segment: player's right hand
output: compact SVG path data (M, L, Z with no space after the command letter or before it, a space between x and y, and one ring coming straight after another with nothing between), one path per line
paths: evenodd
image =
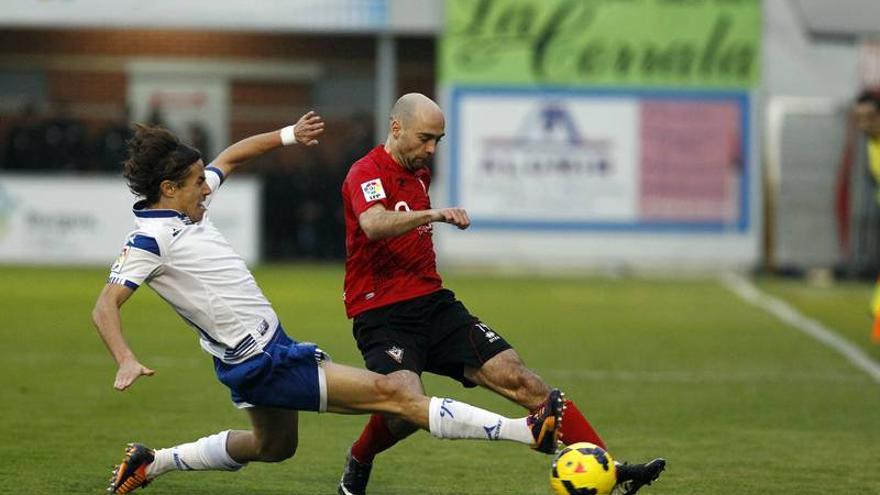
M318 144L317 138L324 130L324 123L321 117L313 111L309 111L298 120L294 127L294 134L296 141L307 146L312 146Z
M470 220L467 211L463 208L446 208L442 209L436 210L441 217L437 220L454 225L460 229L463 230L470 226Z
M155 372L155 371L144 366L135 360L121 362L119 366L114 384L114 388L120 391L124 390L130 386L141 376L152 376Z

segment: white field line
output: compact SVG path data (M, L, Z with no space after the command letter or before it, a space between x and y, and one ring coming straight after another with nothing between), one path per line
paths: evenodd
M686 370L619 370L555 369L539 368L540 375L552 382L558 380L570 380L600 382L663 383L682 384L763 384L784 383L788 384L801 383L865 383L865 377L856 371L838 372L784 372L772 370L725 371L706 370L702 371Z
M824 345L836 351L849 361L852 365L868 374L874 381L880 384L880 365L856 346L843 338L817 321L807 317L786 303L763 292L740 275L728 273L721 277L722 284L727 288L745 301L766 311L793 328L815 339Z

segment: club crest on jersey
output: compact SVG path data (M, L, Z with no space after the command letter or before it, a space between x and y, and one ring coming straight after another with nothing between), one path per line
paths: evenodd
M384 352L388 355L393 359L400 364L402 364L403 357L404 351L403 349L397 346L392 346Z
M386 198L383 186L381 180L377 178L360 184L366 201L373 201Z

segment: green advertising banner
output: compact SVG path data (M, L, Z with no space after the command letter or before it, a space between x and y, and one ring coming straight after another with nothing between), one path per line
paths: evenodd
M447 25L442 39L439 66L441 82L448 85L506 85L529 86L545 85L718 88L751 88L759 85L761 42L761 0L446 0Z

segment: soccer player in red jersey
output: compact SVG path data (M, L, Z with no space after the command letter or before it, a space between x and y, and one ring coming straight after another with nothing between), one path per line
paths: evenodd
M401 96L392 109L387 140L353 164L342 186L346 231L347 252L344 301L348 317L353 319L353 333L368 369L387 375L402 389L422 391L421 372L429 372L453 378L467 387L482 386L532 411L540 409L552 388L524 364L519 355L500 334L472 314L444 286L436 269L432 223L441 221L465 230L471 223L465 208L432 208L428 192L431 180L428 164L445 132L445 117L437 104L422 94L412 93ZM364 495L374 457L417 430L415 426L393 417L374 413L349 453L338 491L340 495ZM560 439L566 443L589 442L605 448L604 442L572 402L566 400ZM618 479L629 495L658 477L664 466L662 458L643 464L618 466Z

